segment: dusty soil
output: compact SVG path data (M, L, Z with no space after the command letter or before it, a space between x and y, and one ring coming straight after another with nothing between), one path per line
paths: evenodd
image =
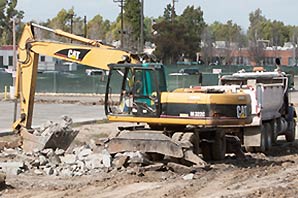
M176 173L169 170L159 171L141 171L137 168L117 169L108 169L92 175L77 177L45 176L38 176L27 173L21 174L17 176L8 176L6 180L7 187L0 192L0 197L19 197L23 198L36 197L50 198L87 197L115 197L120 198L125 197L129 198L150 197L240 197L297 197L298 189L297 185L298 179L298 142L290 143L279 141L278 145L274 146L271 152L266 154L258 154L246 153L246 159L242 160L237 159L232 155L227 155L224 161L216 162L209 162L211 167L203 169L199 169L194 173L194 177L188 181L182 178L187 174ZM126 123L102 123L104 124L86 125L78 127L80 132L72 146L80 145L93 139L107 136L112 131L116 130L118 126L122 126Z

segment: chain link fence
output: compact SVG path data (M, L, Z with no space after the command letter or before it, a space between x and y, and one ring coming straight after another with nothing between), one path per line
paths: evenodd
M105 93L107 76L102 77L102 75L87 75L84 68L77 71L68 72L46 71L39 73L37 79L36 92L41 93L90 93L101 94ZM204 65L178 64L180 65L169 65L165 67L166 77L168 86L168 90L172 90L178 88L202 85L216 85L221 75L233 73L243 69L247 71L252 71L254 67L248 66L220 66L212 65L208 66ZM6 87L11 87L13 82L11 73L0 72L0 92L4 92ZM282 68L283 71L293 76L298 74L298 67L287 66ZM182 69L193 69L199 71L200 74L189 75L183 74ZM274 71L275 67L273 66L268 66L263 68L267 71ZM120 82L111 82L116 83Z

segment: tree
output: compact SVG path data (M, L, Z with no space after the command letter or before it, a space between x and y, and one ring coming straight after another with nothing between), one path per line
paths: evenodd
M211 63L212 62L213 52L213 44L215 40L214 37L212 30L210 26L206 26L203 31L201 37L202 35L202 43L201 50L203 59L202 61L207 64Z
M172 19L175 19L176 15L177 17L175 10L173 10L173 8L171 4L167 4L166 8L165 8L163 16L164 20L168 21L172 21Z
M58 29L78 35L83 35L84 31L84 20L80 17L76 16L74 9L75 8L72 8L68 10L62 9L58 12L57 16L51 19L50 19L45 23L43 25L50 27L54 29ZM47 32L42 32L42 37L51 39L54 38L60 41L65 42L69 41L69 39L58 37L54 35Z
M109 42L111 41L107 39L107 33L109 30L111 25L109 20L104 20L102 16L98 15L95 15L88 23L88 36L89 38L98 40L99 39L105 41L109 41Z
M23 17L24 13L25 12L16 10L17 2L17 0L0 0L0 39L1 37L0 43L1 45L5 45L12 44L12 33L13 29L12 24L12 19L14 18L18 21L20 21ZM17 38L21 35L17 34Z
M165 8L163 17L159 19L158 18L159 22L154 25L155 34L153 39L156 45L156 51L155 53L159 58L168 63L174 63L180 59L184 57L193 59L196 57L196 53L200 50L201 34L205 26L205 23L203 19L203 13L200 8L194 8L194 6L189 6L183 11L182 16L172 17L172 9L168 4L166 8Z
M124 19L125 23L124 24L125 34L126 32L125 37L126 42L127 42L125 46L129 49L133 50L137 50L140 36L140 32L141 14L141 5L139 0L127 0L125 1L124 10Z
M237 50L242 47L245 46L245 37L240 26L235 23L234 24L231 19L224 24L219 22L215 22L209 26L214 37L215 42L216 41L224 41L225 45L223 48L217 50L221 52L220 53L216 55L218 56L220 61L219 63L222 64L227 64L232 62L232 59L231 61L233 51Z
M156 49L154 53L158 58L162 60L166 63L171 63L169 64L176 63L177 60L178 62L179 57L182 53L187 48L187 44L184 39L182 35L185 35L187 30L186 30L185 26L179 23L172 23L169 21L165 21L165 20L161 22L153 25L153 29L154 29L156 33L154 36L153 40L156 45Z
M256 41L264 38L264 34L263 30L265 25L267 21L267 19L263 16L262 15L262 11L259 9L258 9L255 11L250 13L249 16L250 25L248 29L248 36L249 40L256 43Z
M181 16L178 17L178 22L184 25L187 31L186 32L183 36L184 40L187 44L187 48L182 52L188 58L195 59L196 55L197 52L200 51L201 37L201 35L206 25L203 18L203 12L200 7L196 8L193 6L187 6L184 10Z
M262 17L262 12L259 8L257 10L249 14L249 18L250 24L248 31L249 45L249 53L252 60L258 65L263 65L264 61L264 42L263 42L266 35L264 31L265 29L268 33L268 21L263 15Z
M214 35L216 41L225 41L230 43L234 42L238 42L242 30L240 26L235 23L234 24L231 19L224 24L217 21L210 25L210 27Z
M144 20L144 41L147 41L152 42L152 36L153 31L152 27L154 18L153 20L153 18L145 17Z

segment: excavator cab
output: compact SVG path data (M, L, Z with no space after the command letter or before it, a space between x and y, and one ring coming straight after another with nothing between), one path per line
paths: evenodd
M109 65L110 69L108 79L106 91L105 104L105 109L106 115L127 117L159 117L161 112L160 99L161 92L166 92L166 83L164 71L164 67L160 64L152 63L145 63L143 64L113 64Z

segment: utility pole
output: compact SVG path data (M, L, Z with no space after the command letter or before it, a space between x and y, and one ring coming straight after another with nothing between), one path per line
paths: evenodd
M141 0L141 6L140 11L141 19L140 23L141 21L141 26L140 30L141 28L140 37L140 47L139 51L142 52L143 52L144 48L144 0Z
M124 19L123 13L124 5L124 1L126 0L113 0L114 3L120 3L119 7L121 8L121 42L120 40L121 44L120 47L123 48L124 48L124 22L123 18Z
M70 33L73 34L73 20L74 14L70 14L67 16L70 16ZM72 39L70 41L72 44Z
M12 71L13 83L14 91L16 90L18 85L16 85L16 72L17 64L16 57L17 59L16 46L16 18L14 18L12 19L13 29L13 73ZM17 114L17 100L18 99L14 98L14 109L13 122L17 121L16 120Z
M179 1L177 0L172 0L172 13L171 18L173 24L175 17L175 3Z
M84 19L84 37L87 38L87 18L85 14Z

